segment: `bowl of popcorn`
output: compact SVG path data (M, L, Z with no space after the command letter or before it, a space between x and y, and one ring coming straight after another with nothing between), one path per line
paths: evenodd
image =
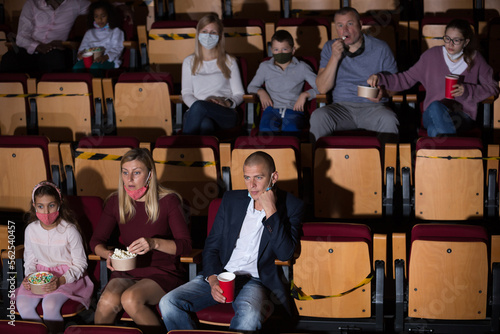
M95 47L85 50L88 52L94 53L93 54L93 58L96 59L101 56L103 55L104 49L103 47Z
M115 247L114 253L110 256L111 260L111 264L113 268L117 271L126 271L131 270L136 268L136 258L137 254L132 253L127 250L122 250Z
M48 272L37 272L28 276L28 281L30 285L31 291L34 294L41 295L46 293L45 288L44 290L45 285L49 283L52 279L54 276L52 273Z

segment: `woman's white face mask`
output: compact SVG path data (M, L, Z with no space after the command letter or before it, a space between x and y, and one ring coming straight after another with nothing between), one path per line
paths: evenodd
M214 48L218 43L219 39L219 36L215 34L203 33L199 33L198 38L199 41L201 45L205 48L209 50Z

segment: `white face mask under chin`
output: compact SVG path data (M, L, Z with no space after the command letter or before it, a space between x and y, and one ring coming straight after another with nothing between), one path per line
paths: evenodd
M219 36L214 34L202 33L200 33L198 37L198 39L201 45L207 49L209 50L214 48L218 43L219 39Z
M455 54L451 54L446 51L449 58L453 61L459 58L463 55L463 48L459 53Z

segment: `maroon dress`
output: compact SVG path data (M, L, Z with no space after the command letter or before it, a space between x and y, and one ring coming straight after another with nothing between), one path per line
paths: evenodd
M176 254L172 255L155 250L137 256L137 265L136 269L124 272L114 271L110 278L129 278L138 280L147 278L156 282L166 293L185 282L185 271L179 260L179 256L189 254L192 248L190 234L179 198L174 194L169 194L159 200L160 211L158 220L154 222L148 222L148 217L145 210L145 202L135 202L136 213L132 219L123 224L119 224L118 195L111 196L106 204L98 226L94 232L90 244L93 251L98 244L107 244L114 229L118 224L120 248L124 249L140 237L174 240L176 245Z

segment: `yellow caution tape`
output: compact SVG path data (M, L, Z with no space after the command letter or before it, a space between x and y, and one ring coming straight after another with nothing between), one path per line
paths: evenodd
M96 153L79 151L75 151L75 158L79 159L88 160L103 160L120 161L123 156L110 154ZM154 161L155 163L168 165L190 167L205 167L216 166L216 161Z
M177 34L173 33L167 34L153 34L151 33L148 35L149 39L156 40L175 40L192 39L196 38L194 33L182 34ZM256 36L260 36L263 34L259 33L240 33L234 32L232 33L224 33L225 37L239 37Z
M491 157L463 157L443 156L424 156L418 155L417 158L422 158L437 159L456 160L461 160L459 159L468 160L500 160L500 157L495 157L497 156Z
M308 300L323 299L328 298L341 297L348 294L369 283L373 278L373 273L370 273L367 277L354 287L344 292L338 294L332 295L309 295L303 292L301 288L296 286L292 279L291 286L291 293L292 297L298 300Z
M36 98L34 97L43 98L51 97L70 96L89 96L92 94L88 93L83 93L79 94L0 94L0 97L13 98L19 97L26 98Z

